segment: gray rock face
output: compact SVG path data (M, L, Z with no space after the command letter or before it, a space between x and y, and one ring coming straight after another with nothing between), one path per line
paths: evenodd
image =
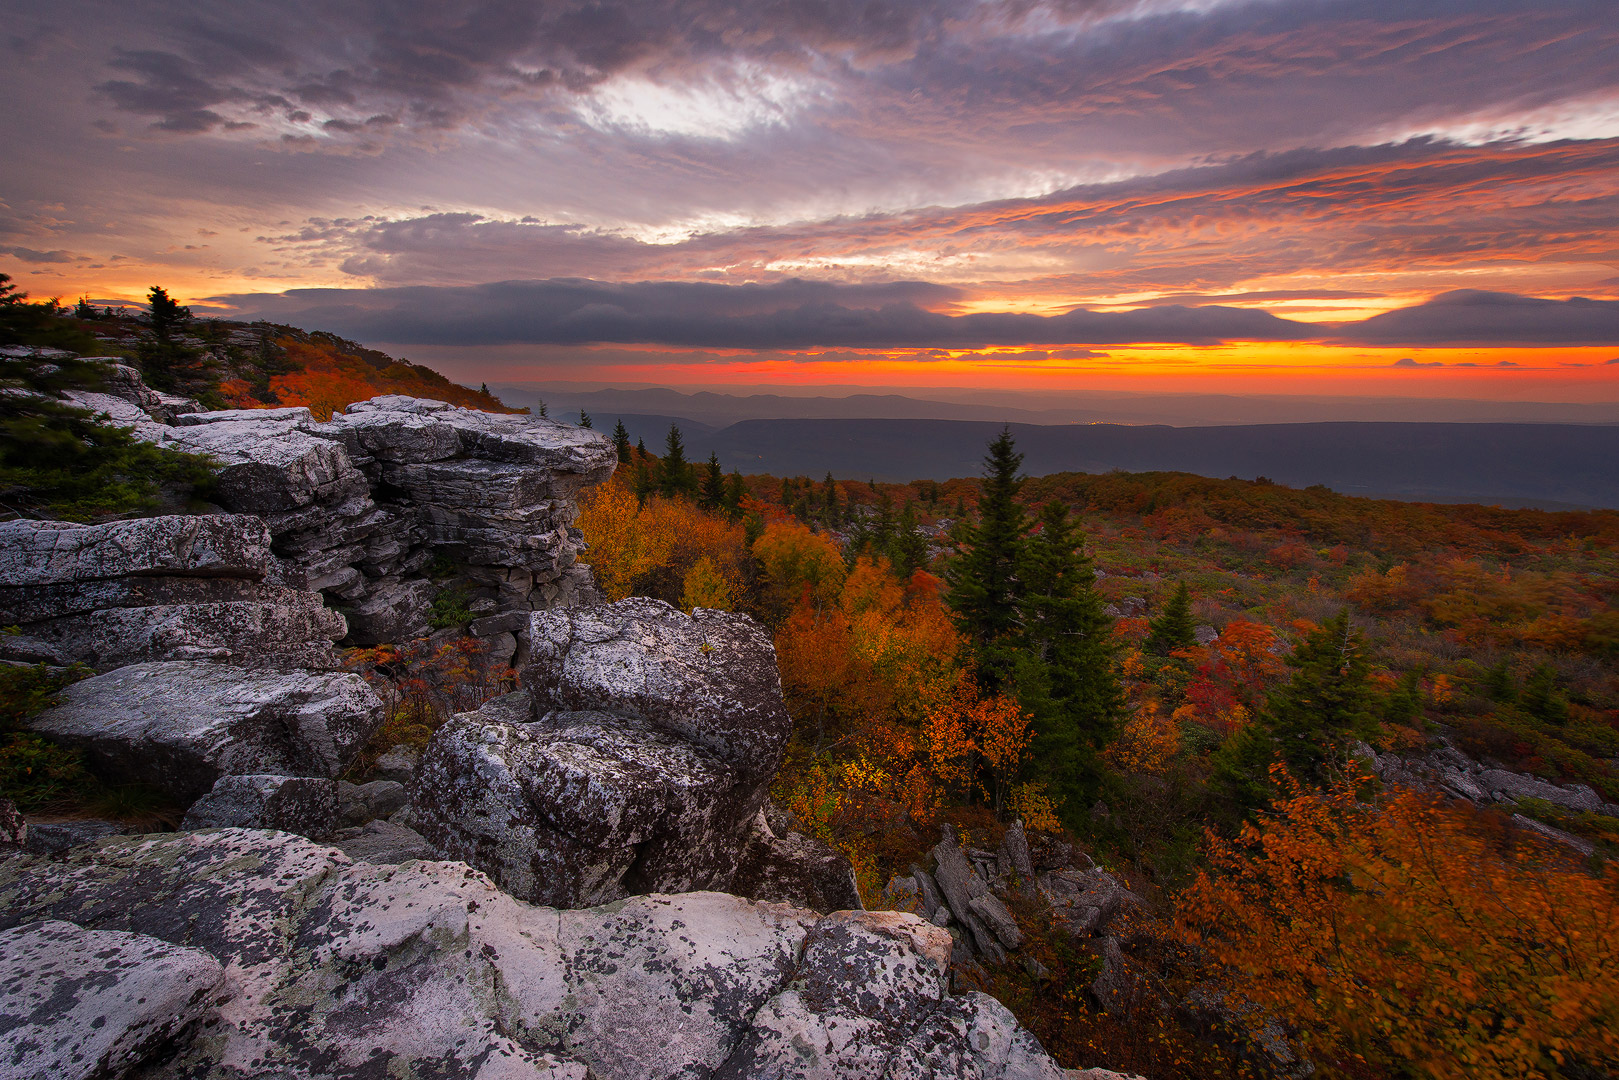
M411 824L442 852L482 868L517 897L565 906L596 904L639 892L731 888L744 862L789 730L772 645L758 624L745 617L702 611L690 617L662 602L636 599L594 609L556 611L532 615L524 694L498 699L475 714L460 714L436 733L412 780ZM841 858L803 842L775 846L766 829L745 878L772 896L789 892L780 875L792 865L813 872L793 898L829 905L858 906L858 898L828 863Z
M1006 957L1002 947L1017 948L1023 939L1014 919L976 871L949 832L933 850L936 862L935 878L953 916L970 930L978 951L995 962L1003 962Z
M437 852L420 834L404 826L381 820L373 820L362 826L339 830L330 837L330 843L356 862L395 864L415 860L437 858Z
M226 964L236 994L218 1007L216 1025L147 1077L250 1080L341 1075L409 1075L422 1078L543 1076L627 1080L709 1076L882 1076L892 1066L904 1077L1055 1078L1055 1065L992 1002L943 994L949 936L905 914L845 912L830 916L713 893L635 897L598 909L565 911L530 906L501 892L484 876L458 863L355 864L339 853L287 834L225 830L110 840L55 862L16 856L0 862L0 928L55 917L101 931L141 926L148 935L204 949Z
M849 860L822 841L792 831L777 837L764 822L759 821L728 887L730 891L753 899L785 903L823 913L863 909L853 869Z
M470 596L504 609L526 611L591 597L589 573L574 565L581 541L572 528L577 492L610 476L617 462L613 444L601 434L539 417L489 414L424 399L390 396L356 404L327 423L316 423L305 408L227 411L180 416L175 427L142 426L140 437L211 456L222 464L216 497L231 511L263 515L290 580L324 592L347 611L350 638L361 644L403 640L427 633L429 605L437 588L422 577L429 562L447 558Z
M127 932L86 930L67 922L50 920L25 924L0 932L0 1074L6 1077L74 1080L121 1076L173 1042L182 1041L215 1003L227 997L224 967L206 952Z
M267 582L279 569L265 521L249 515L167 516L90 526L20 520L0 524L0 620L19 626L21 634L0 636L0 657L63 664L76 661L104 669L151 660L206 659L335 666L331 643L347 633L343 617L325 607L317 594Z
M1141 900L1117 879L1103 870L1093 868L1089 870L1058 870L1040 877L1039 886L1042 893L1051 904L1057 919L1069 934L1084 937L1104 933L1113 919L1123 910L1143 907Z
M403 808L409 800L404 784L389 780L375 780L363 785L356 785L343 781L337 782L338 812L340 823L345 827L359 826L375 819L389 817Z
M274 829L312 837L325 837L337 827L339 806L337 781L321 777L293 777L269 774L222 775L207 794L192 804L182 823L182 829L238 827Z
M373 775L380 780L394 781L402 785L407 784L413 779L421 755L419 751L407 745L396 745L378 757L373 768Z
M1036 874L1022 821L1017 819L1008 829L997 854L998 871L1003 876L1014 876L1022 882L1031 882Z
M782 697L773 645L762 627L747 616L700 609L690 617L658 599L632 598L604 607L536 613L529 621L530 652L522 669L523 684L534 696L537 707L571 710L602 709L641 719L715 755L748 781L769 781L779 766L791 724Z
M84 749L91 767L104 775L151 784L187 803L205 794L222 775L259 773L334 777L343 770L383 718L381 702L363 680L352 674L275 668L245 669L199 662L176 661L132 665L70 685L62 692L60 704L35 718L30 727L56 741Z
M1619 816L1619 805L1604 802L1596 791L1584 784L1561 785L1530 776L1499 769L1488 768L1441 740L1419 755L1378 754L1365 744L1356 744L1356 755L1368 761L1373 771L1385 784L1445 793L1478 805L1492 802L1510 804L1524 798L1538 799L1572 810Z

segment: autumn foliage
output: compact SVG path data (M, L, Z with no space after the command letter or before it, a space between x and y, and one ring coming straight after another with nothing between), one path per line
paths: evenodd
M1619 1064L1619 868L1591 869L1540 838L1404 790L1376 804L1358 802L1351 786L1311 793L1289 784L1289 797L1233 839L1209 838L1209 866L1180 900L1179 926L1186 940L1205 951L1233 1002L1252 1007L1251 1020L1280 1019L1327 1075L1407 1075L1438 1078L1551 1077L1568 1065L1609 1068Z
M433 369L385 357L370 350L347 349L334 341L282 338L274 343L284 354L280 366L288 369L270 378L269 388L273 403L253 395L251 383L238 377L221 383L220 393L232 408L261 408L271 404L309 407L316 419L325 420L355 402L391 393L434 399L491 412L512 412L491 395L455 384Z

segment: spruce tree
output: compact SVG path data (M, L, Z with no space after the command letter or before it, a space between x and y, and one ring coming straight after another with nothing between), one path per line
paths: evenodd
M580 414L579 427L587 429L593 428L593 420L585 410L581 407Z
M914 504L907 500L901 512L888 553L896 574L904 581L925 565L929 541L920 529Z
M207 374L209 365L204 361L202 351L182 344L177 338L193 317L189 307L180 305L160 286L152 286L148 295L151 338L140 343L137 350L141 366L148 382L156 389L174 391L194 390Z
M823 521L828 529L837 529L842 523L842 511L840 506L837 485L830 471L826 475L823 488Z
M1092 801L1102 770L1098 753L1116 736L1125 714L1125 700L1115 666L1118 646L1112 632L1112 621L1094 587L1093 564L1082 548L1082 537L1065 504L1053 501L1042 508L1039 533L1027 543L1019 573L1024 592L1021 604L1017 678L1019 699L1036 717L1035 761L1039 770L1072 813Z
M666 439L666 446L659 472L659 487L662 494L671 498L690 493L694 487L691 467L685 457L685 450L682 435L677 425L672 424Z
M1011 676L1010 642L1017 630L1022 589L1018 573L1023 562L1027 516L1016 498L1022 482L1018 475L1024 456L1018 452L1008 427L989 446L984 462L984 478L977 524L962 523L960 535L967 549L946 571L947 600L977 657L981 681L986 692L997 692L1005 687Z
M704 473L700 489L699 504L706 509L717 510L721 508L725 499L726 489L724 475L716 453L712 452L704 467Z
M1168 657L1174 650L1194 648L1197 644L1191 606L1190 590L1182 581L1164 606L1160 614L1149 623L1150 633L1144 645L1145 651L1153 655Z
M1568 701L1559 688L1556 671L1550 664L1542 663L1534 669L1524 683L1518 702L1522 710L1541 723L1559 726L1566 723L1569 717Z
M723 504L733 520L741 514L741 504L746 495L746 486L743 478L739 471L733 470L727 479Z
M620 463L628 463L631 459L631 449L629 441L629 435L627 429L620 418L616 424L613 434L613 438L617 452L617 458Z

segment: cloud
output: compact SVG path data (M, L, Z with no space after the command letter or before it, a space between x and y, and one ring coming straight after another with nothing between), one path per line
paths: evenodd
M1442 362L1438 361L1428 362L1420 362L1410 357L1403 357L1393 362L1390 366L1400 368L1434 368L1446 366Z
M1380 314L1357 323L1339 324L1339 339L1350 344L1380 346L1602 346L1619 342L1619 301L1584 299L1555 300L1480 290L1454 290L1414 306Z
M894 349L1153 344L1203 345L1234 341L1316 341L1361 345L1558 345L1610 343L1619 339L1619 301L1554 300L1478 291L1449 292L1425 303L1338 326L1296 322L1244 307L1167 305L1119 312L1100 312L1079 308L1054 316L1013 313L944 314L963 295L959 289L920 281L844 285L794 279L770 285L734 285L688 282L603 282L578 278L449 287L299 290L277 295L237 295L211 298L247 316L325 328L363 340L436 345L538 344L573 345L604 343L757 350L816 348ZM1392 366L1407 368L1443 366L1404 357Z
M573 344L608 343L761 350L815 347L872 348L973 348L998 345L1101 345L1147 342L1210 344L1230 340L1293 340L1314 334L1309 327L1254 310L1226 307L1165 307L1107 314L1080 309L1054 316L1002 313L947 315L922 308L918 301L938 303L956 298L957 290L920 282L841 285L794 280L772 285L726 285L680 282L616 283L563 279L456 287L417 287L368 290L296 290L280 296L225 296L213 298L251 317L318 326L361 339L408 344Z
M14 257L28 263L39 264L65 263L74 261L80 257L71 252L64 250L56 250L42 251L24 247L14 246L6 250Z

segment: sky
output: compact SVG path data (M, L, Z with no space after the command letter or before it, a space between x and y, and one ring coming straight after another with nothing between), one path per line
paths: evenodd
M158 283L198 312L331 330L470 382L565 381L599 384L976 387L1063 393L1089 388L1619 402L1619 22L1612 0L1269 0L824 0L552 2L433 0L54 0L1 0L0 268L36 297L137 300Z

